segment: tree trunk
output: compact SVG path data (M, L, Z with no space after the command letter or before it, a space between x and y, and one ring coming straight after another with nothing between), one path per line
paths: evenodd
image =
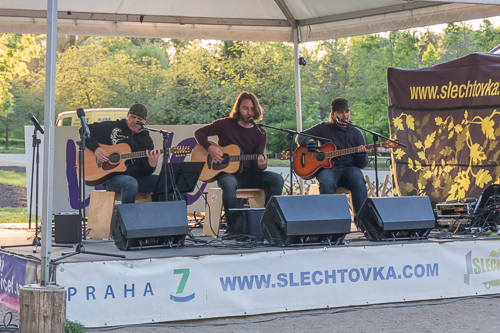
M8 147L9 141L8 143L9 135L9 127L7 123L5 123L6 129L6 134L5 139L6 137L5 144L5 149L9 149L9 145Z
M66 291L64 287L55 285L41 286L37 283L20 287L20 319L19 324L21 333L64 333L65 329L66 313Z

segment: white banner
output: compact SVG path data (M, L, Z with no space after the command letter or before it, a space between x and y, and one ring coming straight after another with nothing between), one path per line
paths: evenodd
M198 257L185 257L139 260L125 260L106 262L69 263L59 264L57 268L57 283L66 287L68 296L67 315L70 320L77 320L89 327L95 327L192 319L234 316L372 304L500 293L500 241L464 242L376 245L351 247L304 249L289 248L279 251ZM175 250L182 256L182 249Z

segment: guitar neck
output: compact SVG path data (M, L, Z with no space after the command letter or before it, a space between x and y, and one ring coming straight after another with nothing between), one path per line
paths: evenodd
M138 158L146 157L146 151L141 151L137 152L134 152L122 154L120 155L120 159L125 160L131 159ZM160 153L162 153L166 150L162 149L159 149ZM170 148L166 149L167 154L168 153L170 152Z
M357 153L359 147L353 147L349 148L340 150L337 150L325 153L326 157L329 158L337 157L350 154ZM371 144L366 146L367 150L370 149L374 148L376 146L373 144ZM377 143L376 147L380 147L384 144L382 143Z
M257 160L259 156L263 155L261 154L249 154L247 155L234 155L230 156L230 160L231 162L236 161L244 161ZM266 158L281 158L282 154L280 153L276 153L274 154L264 154L268 157Z

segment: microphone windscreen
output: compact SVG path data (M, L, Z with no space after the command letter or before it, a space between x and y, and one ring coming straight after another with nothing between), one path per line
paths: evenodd
M81 118L81 117L85 117L85 113L83 109L84 108L80 108L78 109L77 110L77 116Z
M34 116L32 112L29 112L27 115L27 117L31 119L35 117Z

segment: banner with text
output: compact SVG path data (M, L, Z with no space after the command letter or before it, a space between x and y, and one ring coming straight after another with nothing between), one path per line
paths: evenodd
M77 320L90 327L236 316L326 308L466 296L500 293L500 241L467 242L457 242L412 244L398 244L371 246L272 251L267 252L212 256L138 260L123 260L108 262L64 263L57 266L56 282L67 289L67 315L70 320Z
M475 53L458 59L427 68L412 70L393 68L388 68L389 119L391 136L406 144L408 148L398 148L393 153L392 173L395 177L395 187L400 195L428 195L433 202L440 202L468 197L478 197L488 185L499 181L500 168L498 163L500 152L497 146L500 133L500 55Z

